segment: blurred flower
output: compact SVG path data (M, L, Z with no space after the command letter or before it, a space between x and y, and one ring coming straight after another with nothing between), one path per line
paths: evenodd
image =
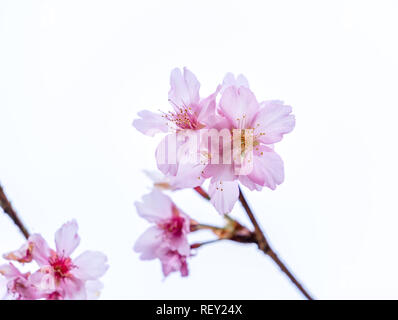
M20 294L20 291L16 291L22 297L26 297L33 298L31 290L35 289L36 298L38 297L51 300L68 299L91 299L98 296L98 290L101 286L98 279L105 274L108 267L106 263L107 259L105 255L99 252L93 251L86 251L73 260L70 256L80 243L80 239L77 233L78 229L77 222L74 220L64 224L56 233L55 238L56 250L51 249L42 236L38 234L34 234L29 237L28 242L16 251L6 254L4 257L9 260L13 260L24 263L34 260L39 266L39 270L31 274L22 274L11 264L0 272L9 280L8 287L14 288L12 283L16 284L17 289L23 287L29 288L30 297L27 293ZM16 293L15 290L8 289L9 292Z
M0 289L1 294L0 298L6 300L32 300L42 298L41 294L30 280L30 273L21 273L12 263L0 265L0 274L4 277L0 285L3 289ZM3 293L1 290L5 290Z
M16 261L22 263L27 263L31 262L33 258L32 255L33 243L28 240L28 241L21 246L18 250L7 253L3 255L3 258L10 260Z
M173 272L180 271L181 276L186 277L184 276L188 276L187 256L181 255L178 251L174 250L170 250L166 248L163 249L167 249L160 255L160 260L162 264L162 270L164 275L167 276L171 273Z
M190 231L190 218L179 209L175 205L168 196L156 189L149 194L143 197L143 202L136 202L136 206L138 214L145 219L154 224L141 235L135 243L134 250L139 253L142 260L149 260L158 258L161 261L165 277L173 271L180 271L182 276L188 275L188 271L186 262L186 258L190 256L190 246L188 242L187 235Z

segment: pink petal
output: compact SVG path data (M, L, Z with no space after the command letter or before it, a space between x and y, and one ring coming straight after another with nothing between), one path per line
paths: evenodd
M153 222L157 223L172 216L172 203L171 199L160 191L155 188L152 192L142 197L143 202L137 202L135 203L138 214L143 218L149 221L149 222Z
M87 298L85 283L82 281L73 277L69 278L65 278L61 281L60 288L62 291L64 300L86 300Z
M55 241L58 254L62 254L65 256L69 256L76 248L80 244L80 239L77 233L78 229L77 221L73 220L66 223L59 229L57 231L55 235Z
M210 177L214 180L228 181L232 181L236 179L233 166L230 164L210 164L205 167L205 168L203 172L203 177L207 178L211 178ZM221 163L222 159L220 156L220 161Z
M134 250L139 253L141 253L140 258L142 260L151 260L157 258L158 254L157 253L158 248L160 247L163 241L163 231L156 226L152 226L145 231L137 240L134 246Z
M11 263L9 263L7 264L0 265L0 275L2 275L6 278L8 279L20 276L23 274Z
M211 202L220 214L226 214L232 211L234 205L239 197L239 190L237 181L211 181L209 188L209 194L211 198Z
M7 253L2 256L6 259L9 260L17 261L21 263L27 263L31 262L33 258L32 254L33 244L28 241L22 245L18 250Z
M73 263L76 267L76 269L73 269L72 272L77 279L84 280L96 280L104 275L108 268L107 261L107 257L103 253L95 251L86 251L81 254L75 259L74 258Z
M153 136L158 133L163 132L168 132L169 128L167 124L168 122L162 115L145 110L138 112L138 115L142 118L133 120L133 125L136 129L144 134L149 136Z
M186 260L186 256L180 255L178 252L170 250L165 249L165 250L161 256L160 255L160 260L162 264L162 270L164 275L167 276L171 273L173 272L180 271L182 277L188 276L188 268Z
M247 79L241 74L236 77L238 78L235 78L234 74L230 73L227 73L224 78L222 86L222 92L227 88L233 86L238 88L240 87L244 87L249 88L249 84Z
M295 117L291 113L293 109L289 106L285 105L280 101L266 101L261 103L260 110L257 115L254 121L255 134L264 133L263 135L258 136L258 140L266 144L270 144L278 142L282 139L284 134L291 132L295 126Z
M6 300L7 290L7 285L8 281L0 272L0 300Z
M216 99L221 89L221 86L218 86L215 92L200 102L200 108L198 116L198 122L208 126L210 128L213 123L217 122L216 107Z
M169 176L169 175L173 176L177 175L178 167L181 163L187 163L192 165L199 164L199 149L198 144L199 136L199 132L194 130L185 130L167 135L162 139L157 148L155 153L158 169L165 175Z
M32 256L35 261L40 265L38 266L48 265L48 260L50 256L52 251L49 247L45 239L39 234L34 234L29 237L29 242L33 244L32 252Z
M177 151L179 147L182 143L177 140L176 134L169 134L162 138L161 142L159 144L156 149L155 155L158 169L165 175L176 175L178 167L177 162Z
M279 155L270 148L263 146L258 146L254 152L253 163L253 168L252 172L248 176L248 178L255 183L262 186L266 186L273 190L277 187L276 186L282 183L284 179L284 169L283 162Z
M260 191L262 190L262 186L255 183L251 180L249 179L247 175L242 175L240 176L239 177L239 181L250 190L252 191L255 190Z
M220 111L230 122L235 128L239 128L241 129L250 127L253 119L259 109L259 105L254 95L248 88L242 87L238 88L234 87L228 87L224 92L221 97L220 102Z
M101 291L103 288L103 284L99 281L93 281L89 280L91 281L87 281L85 285L86 289L87 300L95 300L99 298Z
M183 164L179 164L177 174L174 176L169 176L169 183L173 190L181 189L186 188L193 188L202 184L204 180L201 176L202 172L205 168L205 165L197 164L185 163L181 163Z
M32 274L30 278L31 281L37 289L45 294L50 294L56 290L57 288L57 284L56 279L51 268L52 267L42 267L37 271Z
M179 237L174 237L170 239L170 243L169 248L172 250L176 251L180 254L186 256L188 256L190 252L190 245L186 236L187 235L183 235Z
M177 69L172 70L170 78L170 84L169 99L174 107L177 109L175 110L179 112L178 107L189 106L192 104L199 102L199 92L200 84L197 80L194 74L186 68L184 68L184 74L181 73L180 69L176 68Z
M3 281L3 285L6 288L0 288L0 298L16 300L33 300L41 298L41 293L37 289L30 279L30 274L28 273L23 274L11 263L7 265L0 266L0 275L4 275Z
M205 166L203 165L198 165L180 164L176 176L166 176L156 171L148 171L144 170L147 176L154 182L154 186L162 190L173 190L173 191L186 188L193 188L202 184L204 180L201 176L201 173Z

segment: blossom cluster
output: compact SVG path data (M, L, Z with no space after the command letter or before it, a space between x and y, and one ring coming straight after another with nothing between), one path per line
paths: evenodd
M11 262L0 266L0 275L4 284L5 291L2 298L6 299L29 300L44 299L49 300L75 300L94 299L98 297L103 285L98 279L104 275L108 267L107 263L107 258L103 253L95 251L85 251L74 259L70 257L80 242L80 238L78 235L78 226L75 220L64 224L55 234L55 241L56 249L51 249L44 238L39 234L34 234L30 236L26 243L21 246L18 250L7 253L3 257L8 260L24 264L36 262L38 266L37 270L33 272L22 272Z
M135 128L146 135L153 136L160 133L165 134L156 151L157 166L163 176L150 174L158 188L173 190L200 187L205 181L209 180L208 192L211 202L220 214L230 213L239 197L239 183L251 190L261 191L264 186L273 190L284 181L284 167L282 159L274 150L274 144L282 140L284 135L292 131L295 125L295 120L291 107L278 100L270 100L259 102L250 88L247 80L243 75L235 76L229 72L210 95L202 98L199 93L200 84L192 72L185 68L183 70L175 69L171 72L168 99L171 105L171 111L157 113L146 110L138 112L139 118L133 122ZM141 259L159 259L162 263L164 275L168 275L172 271L180 271L183 276L188 274L186 260L190 255L187 237L189 230L189 217L176 207L170 198L155 189L136 205L138 213L154 225L143 234L136 243L135 250L141 253ZM224 143L218 142L221 137Z

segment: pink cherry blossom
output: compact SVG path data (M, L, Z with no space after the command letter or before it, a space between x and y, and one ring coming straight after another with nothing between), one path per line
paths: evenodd
M216 97L221 87L219 86L215 92L205 98L201 98L199 94L200 84L193 73L186 68L182 72L177 68L171 71L170 82L169 101L173 109L165 113L155 113L145 110L138 113L141 118L134 120L133 125L141 132L147 135L152 136L158 133L171 131L171 134L165 136L160 143L156 151L157 164L160 171L164 174L170 176L178 176L179 184L178 188L194 187L202 184L203 180L199 178L203 167L199 166L190 166L196 172L194 173L186 168L179 169L179 166L184 160L185 155L181 156L180 147L185 144L189 138L189 132L199 130L210 126L215 120ZM165 160L163 155L168 154L168 150L173 148L168 144L172 141L175 146L175 152L180 155L176 161ZM178 135L183 131L184 135Z
M30 277L30 273L21 273L12 263L0 265L0 275L4 276L5 282L4 280L5 295L0 298L7 300L33 300L37 299L42 298L41 294L34 284L31 281Z
M164 251L160 254L160 262L161 260L163 274L167 277L170 273L179 271L182 277L188 276L189 271L188 270L187 261L187 256L181 255L178 251L174 250L171 250L167 248L163 248Z
M39 266L39 269L24 280L29 280L29 285L33 286L41 295L44 299L55 300L66 299L70 300L75 299L88 299L98 295L96 291L102 286L98 282L99 278L104 275L108 267L106 263L107 259L105 255L99 252L93 251L85 251L76 258L72 260L71 255L80 243L80 238L77 233L78 226L75 220L64 224L55 234L55 240L56 250L51 249L42 236L38 234L34 234L30 236L27 243L20 249L14 252L5 255L5 259L14 260L20 262L28 262L33 259ZM22 281L20 275L17 281Z
M180 271L182 276L186 276L188 272L186 260L190 255L190 246L188 242L187 235L190 231L190 219L187 215L177 208L170 198L155 188L150 194L143 196L143 202L136 202L137 211L139 215L154 224L141 235L135 243L134 250L139 253L142 260L150 260L158 258L161 262L165 277L173 271Z
M183 74L177 69L172 71L170 84L169 100L175 109L162 117L168 122L168 128L174 127L174 136L166 135L158 146L156 153L158 168L165 176L163 185L172 190L200 186L205 179L210 179L209 193L213 204L220 213L227 213L231 211L239 196L239 182L251 190L261 190L264 186L273 190L284 181L284 170L282 158L274 151L274 144L282 140L283 136L292 131L295 125L295 117L291 114L292 108L277 100L258 102L256 97L250 89L247 79L242 75L236 77L230 73L226 75L221 85L217 87L216 91L207 98L201 100L199 94L199 83L195 77L188 69L184 68ZM141 113L142 119L136 120L134 124L138 130L151 135L156 132L166 132L165 122L160 121L160 114L156 120L153 114ZM226 147L211 143L207 145L207 130L226 130L230 135L230 143ZM176 150L178 157L172 161L163 161L171 147ZM199 148L193 150L189 148L191 141L195 141L197 131L199 134ZM227 163L214 161L229 152L231 156L231 161Z
M177 68L171 71L170 82L169 101L173 109L166 113L155 113L145 110L138 113L141 118L134 120L133 125L142 133L152 136L157 133L162 132L167 132L168 128L176 130L187 130L185 129L197 130L205 127L208 121L208 117L212 116L215 105L215 99L217 91L206 98L201 99L199 94L200 84L193 73L186 68L183 69L183 73Z
M203 173L204 178L211 178L209 193L213 204L220 213L228 213L233 207L239 196L238 181L251 190L259 190L264 186L274 189L283 182L284 178L283 162L279 155L273 150L273 144L280 141L285 134L293 130L295 123L295 119L291 112L291 107L285 105L280 101L266 101L258 104L256 97L248 87L248 81L242 76L235 80L229 73L224 80L221 98L217 107L217 112L220 116L219 121L215 125L219 130L226 129L237 134L232 135L233 145L232 155L233 159L231 164L208 164ZM238 150L234 149L237 144L239 146ZM251 142L246 144L247 139Z

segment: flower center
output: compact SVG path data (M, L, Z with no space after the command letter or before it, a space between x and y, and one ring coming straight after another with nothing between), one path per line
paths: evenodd
M236 157L240 157L244 158L248 153L252 152L254 147L258 145L260 143L256 140L256 136L253 129L234 129L237 130L233 132L233 146L234 150L233 155L234 153L234 158L236 161Z
M168 233L172 235L173 236L177 237L182 235L182 230L184 226L184 218L183 218L180 216L173 216L171 219L163 223L162 223L160 227Z
M183 106L185 107L181 107L175 108L179 111L174 112L170 111L167 113L163 113L163 117L170 122L174 123L175 126L180 129L189 129L194 130L199 129L203 127L203 125L199 123L196 116L193 112L191 107L189 107Z
M69 276L69 272L75 267L72 262L72 260L68 257L59 256L56 254L52 257L51 257L49 261L54 273L55 277L59 279L64 278Z

